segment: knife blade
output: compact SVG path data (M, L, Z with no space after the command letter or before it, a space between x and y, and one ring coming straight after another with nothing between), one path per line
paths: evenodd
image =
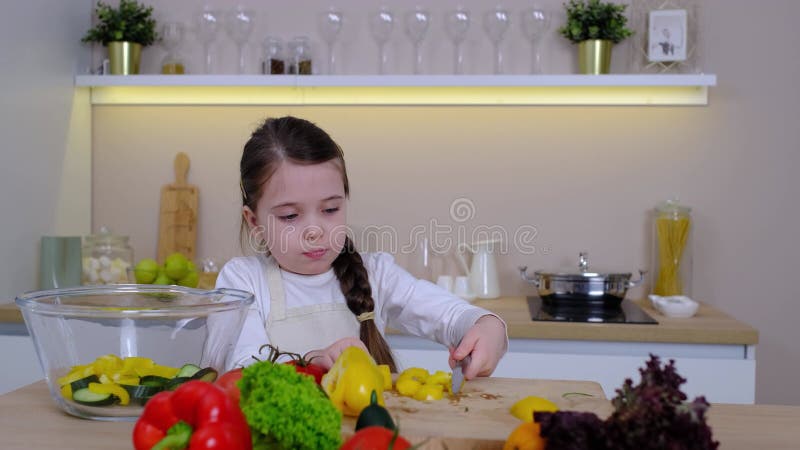
M470 355L468 355L461 360L456 362L455 366L452 373L451 386L451 391L454 395L459 393L464 382L463 368L470 364L471 359Z

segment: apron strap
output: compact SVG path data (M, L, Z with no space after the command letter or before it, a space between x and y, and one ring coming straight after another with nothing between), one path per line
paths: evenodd
M270 294L270 309L267 330L273 321L278 321L286 319L286 306L285 295L280 268L274 258L267 256L266 259L267 268L266 269L267 283Z

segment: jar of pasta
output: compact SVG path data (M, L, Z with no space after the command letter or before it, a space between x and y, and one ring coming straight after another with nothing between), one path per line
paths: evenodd
M691 208L687 206L679 204L677 200L668 200L657 205L654 211L654 241L652 271L653 279L652 288L653 294L662 296L683 295L690 296L692 277L692 231Z

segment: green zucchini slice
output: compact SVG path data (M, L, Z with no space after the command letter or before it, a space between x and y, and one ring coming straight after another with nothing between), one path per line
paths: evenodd
M70 383L72 393L74 393L80 390L88 387L90 383L99 383L99 378L95 375L90 375L88 376Z
M201 370L201 368L195 365L191 364L184 364L179 370L175 377L176 378L186 377L189 378L193 377L195 374Z

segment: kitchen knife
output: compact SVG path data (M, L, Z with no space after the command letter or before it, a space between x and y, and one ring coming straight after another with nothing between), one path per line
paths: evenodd
M451 386L451 391L454 395L459 393L464 381L463 368L469 365L471 359L470 355L468 355L460 361L457 361L454 368L452 373Z

